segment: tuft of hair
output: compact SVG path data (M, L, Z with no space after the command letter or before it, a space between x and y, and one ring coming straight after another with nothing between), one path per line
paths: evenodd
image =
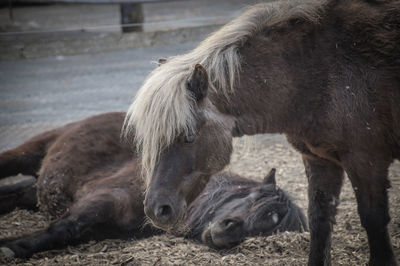
M241 66L240 49L245 44L247 40L267 27L289 19L298 18L317 23L319 19L324 1L305 0L270 3L262 3L249 8L244 14L230 22L204 40L198 47L186 54L169 58L167 62L153 70L142 85L127 113L124 123L122 136L126 138L133 136L137 147L142 157L142 168L146 183L148 185L159 156L163 149L172 143L179 134L185 134L194 130L196 121L195 116L197 104L187 89L187 83L195 65L199 63L207 70L209 78L209 87L217 94L228 95L234 92Z

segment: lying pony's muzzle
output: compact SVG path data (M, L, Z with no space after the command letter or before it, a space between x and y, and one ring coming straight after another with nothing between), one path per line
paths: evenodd
M228 217L214 221L208 225L208 226L204 231L202 235L202 241L210 247L218 249L229 248L233 247L243 241L244 237L244 221L239 217Z

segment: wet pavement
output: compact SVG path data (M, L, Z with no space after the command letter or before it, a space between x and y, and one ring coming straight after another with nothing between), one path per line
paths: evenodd
M123 51L116 51L91 55L84 55L12 61L4 61L0 63L0 151L14 147L40 132L95 114L111 111L125 111L131 102L134 95L150 71L155 67L157 58L181 54L195 47L197 43L191 42L183 44L143 48Z
M18 7L13 7L13 19L10 18L9 10L6 8L0 9L0 32L44 31L55 30L82 29L88 29L94 31L105 31L120 32L120 12L118 4L77 4L67 5L60 4L53 5ZM151 31L185 27L207 25L227 22L228 20L239 15L241 9L249 5L266 1L256 0L183 0L160 3L161 2L143 4L143 10L145 21L144 31Z
M21 7L14 7L13 12L13 19L11 19L7 8L0 9L0 60L9 60L46 57L61 55L72 55L90 53L100 53L106 51L132 49L157 45L164 45L182 43L190 41L199 41L222 25L239 15L245 7L258 2L264 2L269 0L183 0L164 3L153 3L143 4L143 11L145 19L142 32L121 34L119 5L107 4L94 4L52 5Z

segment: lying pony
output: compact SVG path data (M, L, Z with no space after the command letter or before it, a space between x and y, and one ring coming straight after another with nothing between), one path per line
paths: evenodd
M0 188L0 214L9 212L16 208L38 208L55 220L47 229L18 239L3 239L1 251L8 257L26 258L37 252L57 248L92 238L98 239L123 236L147 237L159 233L158 229L147 223L143 208L144 188L138 156L126 145L120 141L120 132L126 113L105 113L46 132L35 137L18 147L0 154L0 178L21 174L34 176L36 181L26 181ZM229 248L243 241L245 237L262 235L267 236L279 231L307 231L306 219L301 209L292 202L285 192L276 187L274 168L262 182L253 181L231 173L224 172L213 176L203 192L189 206L184 219L185 223L170 229L172 233L185 236L202 242L213 248Z

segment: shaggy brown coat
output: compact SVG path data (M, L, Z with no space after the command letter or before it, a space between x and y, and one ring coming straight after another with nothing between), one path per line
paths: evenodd
M15 240L0 240L4 246L1 250L8 256L28 257L36 252L60 247L90 238L100 239L107 237L141 237L154 235L161 231L146 223L143 209L144 191L144 183L140 175L141 170L137 154L131 152L129 146L120 142L119 137L125 113L106 113L64 126L37 136L17 148L0 154L0 178L20 173L34 175L37 179L36 183L28 181L0 188L0 214L8 212L16 207L35 208L38 202L40 210L56 219L47 229ZM214 176L203 193L191 204L183 222L175 233L200 241L214 248L229 248L243 241L245 237L260 235L268 236L278 231L303 231L308 229L303 213L275 183L275 169L263 182L257 182L226 172Z

